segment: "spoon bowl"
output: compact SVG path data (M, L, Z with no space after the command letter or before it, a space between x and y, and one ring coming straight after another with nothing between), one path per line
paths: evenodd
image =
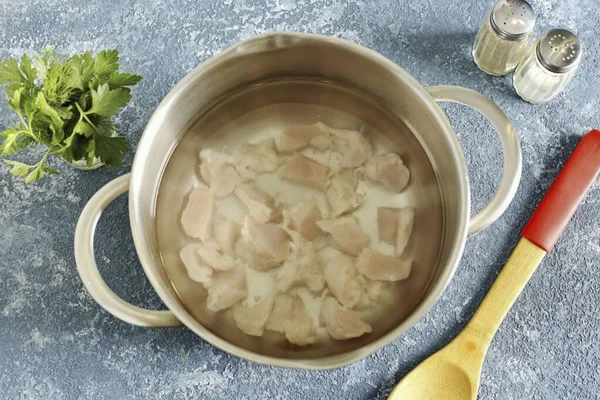
M410 399L429 400L476 400L482 363L485 356L485 346L480 346L476 337L467 329L445 348L426 359L416 368L403 378L390 395L388 400L406 400Z
M433 400L445 399L446 400L460 400L475 399L477 392L474 388L465 370L449 361L434 362L438 360L428 360L421 367L411 372L395 389L389 397L390 400L410 399ZM440 378L436 384L431 384L431 376L437 376Z

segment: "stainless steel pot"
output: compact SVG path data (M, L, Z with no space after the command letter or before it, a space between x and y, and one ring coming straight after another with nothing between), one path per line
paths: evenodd
M186 76L168 95L157 108L149 122L140 141L131 172L107 184L92 197L82 212L75 233L75 256L80 275L89 293L103 308L124 321L141 326L164 327L184 324L205 340L227 352L260 363L278 366L314 369L336 368L361 359L395 339L416 323L438 299L453 275L463 251L467 235L485 228L504 212L515 194L521 174L521 155L516 134L508 119L496 105L485 97L470 90L453 86L424 87L394 63L375 52L359 45L335 38L297 33L273 33L249 39L206 61ZM244 89L278 79L315 80L343 85L365 93L409 128L422 148L423 158L414 162L429 163L433 168L440 193L443 223L437 266L425 291L408 316L397 322L392 328L329 351L306 353L292 350L276 351L267 343L253 347L234 336L222 334L214 327L202 324L187 309L170 281L157 247L155 216L159 185L169 158L192 124L225 99ZM113 200L129 189L129 215L136 249L146 274L169 311L151 311L134 306L117 297L107 286L98 272L93 251L94 230L103 209ZM470 191L464 157L456 137L443 111L438 105L439 101L457 102L474 108L489 120L500 137L504 153L504 171L502 180L492 200L476 215L470 216Z

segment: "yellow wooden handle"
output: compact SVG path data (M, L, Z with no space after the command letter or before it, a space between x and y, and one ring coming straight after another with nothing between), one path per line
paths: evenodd
M479 338L482 344L489 345L499 326L544 257L548 253L525 238L521 238L495 282L465 329L465 333L473 335Z

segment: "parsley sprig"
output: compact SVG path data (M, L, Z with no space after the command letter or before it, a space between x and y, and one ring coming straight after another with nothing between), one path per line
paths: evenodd
M142 80L141 76L119 71L119 50L103 50L94 57L90 52L74 55L65 59L58 57L50 46L32 59L25 53L20 60L8 59L0 62L0 85L5 85L7 104L17 115L17 119L0 136L3 140L0 149L0 157L4 158L15 154L36 143L45 146L47 150L39 161L32 165L10 160L4 161L12 166L12 175L25 177L27 184L42 178L47 174L58 174L58 171L45 165L49 156L59 156L68 162L83 160L91 167L97 158L108 167L120 167L128 147L126 138L118 135L113 118L131 99L130 87Z

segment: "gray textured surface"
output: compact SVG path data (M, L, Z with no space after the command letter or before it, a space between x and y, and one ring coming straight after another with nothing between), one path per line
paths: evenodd
M596 0L566 1L532 0L539 16L536 32L560 25L572 28L581 36L585 53L582 68L565 93L547 105L533 106L516 98L508 77L492 78L477 70L469 56L475 30L491 1L427 0L406 1L272 0L179 1L163 0L0 0L0 58L38 50L46 43L56 44L62 53L116 47L122 51L124 69L144 74L145 79L135 90L133 103L120 117L120 127L135 146L154 107L172 86L199 62L243 38L271 30L299 30L334 35L364 44L391 58L426 85L455 84L473 88L492 98L505 110L520 134L524 158L523 179L517 197L502 219L486 231L469 239L458 272L443 297L428 315L400 339L366 359L349 367L327 372L310 372L268 368L237 359L208 345L185 329L142 329L122 323L99 308L83 289L74 265L72 239L77 216L90 196L107 181L129 170L133 154L121 170L75 171L58 162L54 164L64 175L29 187L8 175L8 166L0 165L0 399L113 399L136 398L163 399L383 399L397 380L461 329L494 279L516 241L521 228L579 138L592 127L599 127L600 43L596 29L600 14ZM558 245L533 278L495 337L483 370L480 399L600 399L600 184L596 184ZM113 289L126 299L141 306L161 307L136 258L128 223L125 197L108 208L99 225L97 250L102 272ZM471 175L473 207L480 208L491 196L500 174L500 144L482 117L460 106L444 106L465 150ZM0 127L4 128L10 115L6 106L0 104Z

